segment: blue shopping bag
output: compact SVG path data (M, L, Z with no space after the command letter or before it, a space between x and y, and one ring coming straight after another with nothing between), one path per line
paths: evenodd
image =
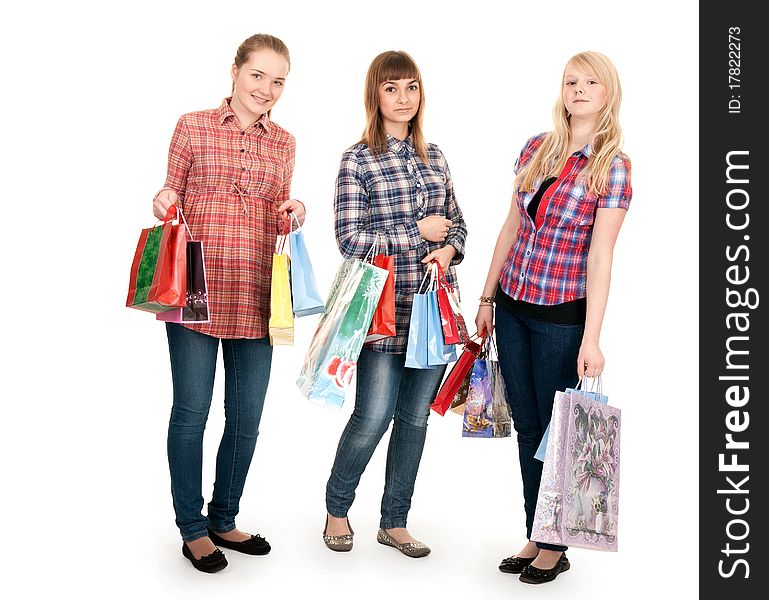
M576 388L567 388L565 391L566 395L575 394L584 398L604 404L608 404L608 396L602 394L600 376L598 378L598 391L588 391L580 388L583 380L579 382ZM534 458L543 462L545 459L547 445L550 429L550 425L548 424L541 441L535 453Z
M300 226L289 235L291 254L291 286L293 314L297 317L323 313L325 309L324 303L318 290L314 273L302 232ZM292 213L294 220L298 221Z
M407 344L405 365L406 367L423 369L432 367L428 362L428 309L427 294L415 293L413 296L412 307Z

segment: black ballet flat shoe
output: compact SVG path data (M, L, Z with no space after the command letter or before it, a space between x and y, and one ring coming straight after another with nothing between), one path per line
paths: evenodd
M519 580L525 583L536 584L546 583L552 581L561 573L569 570L570 564L564 552L554 567L550 569L540 569L529 565L523 568Z
M218 548L210 554L197 559L193 555L186 543L183 542L182 551L183 556L187 558L197 570L207 573L215 573L227 567L228 563L224 554Z
M209 529L208 532L210 538L215 545L240 552L245 554L254 555L265 555L270 552L271 547L267 540L259 535L251 535L250 539L239 542L229 541L219 536L213 531Z
M499 570L505 573L516 574L520 574L524 568L532 563L536 557L526 558L516 556L512 556L502 560L499 566Z

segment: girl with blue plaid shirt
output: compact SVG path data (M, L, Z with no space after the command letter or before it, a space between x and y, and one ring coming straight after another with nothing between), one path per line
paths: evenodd
M361 141L344 152L337 181L334 206L336 240L344 258L364 258L375 243L385 246L383 253L394 256L395 279L396 335L366 344L358 359L355 409L341 437L326 491L327 519L323 539L331 550L350 551L354 535L347 518L360 478L384 433L394 420L388 453L378 541L414 558L428 555L431 549L413 538L405 527L425 439L429 407L435 397L446 367L419 369L404 367L413 294L417 292L428 263L436 261L444 268L449 284L457 286L454 266L463 260L466 234L465 223L455 197L447 161L438 147L424 141L421 127L424 103L421 75L413 59L405 52L387 51L376 57L368 70L365 92L367 124Z

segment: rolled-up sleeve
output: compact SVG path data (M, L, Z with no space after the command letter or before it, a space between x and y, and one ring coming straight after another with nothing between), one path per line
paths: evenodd
M619 154L614 160L609 171L606 190L598 199L597 204L597 208L621 208L627 210L629 206L632 196L631 175L631 164L629 158L623 154Z

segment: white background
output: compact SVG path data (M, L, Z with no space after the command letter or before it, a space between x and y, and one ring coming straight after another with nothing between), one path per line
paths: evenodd
M693 2L358 2L186 2L25 3L25 8L5 9L0 32L2 69L3 273L2 452L2 595L7 598L54 596L129 598L140 597L384 598L403 595L478 598L696 597L697 499L697 4ZM406 49L422 68L426 101L425 135L446 153L469 230L465 262L459 268L466 317L472 322L496 235L509 207L514 159L528 136L551 128L550 114L566 59L580 50L600 50L616 63L625 93L621 119L633 171L634 199L617 243L610 297L601 344L607 360L603 389L623 412L620 553L569 550L572 570L544 589L526 585L497 570L498 561L523 545L524 515L515 442L460 438L460 417L433 415L409 521L410 530L434 549L429 559L411 560L375 542L386 449L386 437L363 477L350 518L357 537L351 554L330 553L323 545L324 486L352 400L338 413L306 402L293 385L318 316L297 320L295 347L277 347L261 432L241 507L239 527L266 535L275 548L267 558L227 553L231 567L214 577L198 573L182 557L171 502L164 444L172 392L164 329L151 315L123 307L129 271L139 230L153 223L150 200L164 180L167 149L176 119L183 113L217 106L230 89L229 69L238 43L256 31L280 36L290 48L293 68L273 118L298 138L293 194L308 205L306 236L322 290L327 290L339 259L333 236L331 197L340 155L363 131L363 80L370 60L383 49ZM208 500L223 417L221 370L205 440L204 491Z

